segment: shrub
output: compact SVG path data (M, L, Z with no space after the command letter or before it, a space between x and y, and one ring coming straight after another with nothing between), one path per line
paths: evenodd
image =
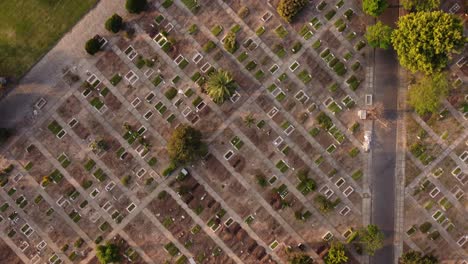
M105 23L105 28L109 31L115 33L119 32L123 25L123 21L122 17L117 14L113 14Z
M280 0L280 1L277 7L277 11L280 16L288 22L291 22L293 17L310 2L307 0Z
M228 52L233 53L237 50L238 47L236 39L236 35L235 33L230 31L230 32L227 33L225 38L224 39L224 47Z
M140 13L146 9L147 5L147 0L127 0L126 3L126 8L129 13L133 13L137 14Z
M197 159L204 152L205 146L202 141L202 137L201 132L190 126L186 125L179 125L173 132L169 140L167 147L168 152L171 160L176 164L183 164L191 162Z
M424 222L424 223L420 225L419 229L422 233L426 233L431 229L432 225L430 222Z
M100 44L97 38L92 38L88 40L85 45L85 49L88 54L93 55L97 53L100 49Z

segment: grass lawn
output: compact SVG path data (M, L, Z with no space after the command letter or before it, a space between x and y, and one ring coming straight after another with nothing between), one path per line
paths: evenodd
M16 0L14 1L0 1L0 21L0 56L0 75L10 77L19 78L45 53L61 38L63 34L69 30L89 9L93 7L97 0L63 0L59 1L53 0Z

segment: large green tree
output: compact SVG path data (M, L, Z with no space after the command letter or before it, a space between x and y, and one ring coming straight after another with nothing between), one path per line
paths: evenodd
M370 46L376 48L388 49L391 45L391 37L392 29L390 26L386 25L379 21L374 25L372 25L367 27L365 36Z
M464 45L466 40L463 34L463 26L459 17L440 11L434 11L432 12L424 12L412 13L399 18L396 29L392 32L392 44L397 53L401 65L413 72L420 71L426 74L430 74L441 70L446 67L452 53L458 52Z
M437 264L439 260L435 257L431 255L422 255L420 252L411 250L402 255L399 259L399 263L404 264Z
M129 13L136 13L136 14L140 13L146 9L147 5L147 0L127 0L126 3L126 8Z
M277 7L277 11L280 16L288 22L291 22L294 16L306 6L309 2L309 0L280 0L278 5Z
M383 246L384 235L383 232L375 225L371 224L364 228L359 231L359 237L360 241L362 244L366 253L367 254L373 256L377 250L382 248Z
M194 161L198 158L204 153L206 149L204 144L202 141L202 136L201 132L194 128L190 126L186 125L179 125L173 132L171 136L167 145L167 148L171 161L177 164L186 164L190 162Z
M93 55L97 53L100 49L100 44L97 38L95 37L90 39L85 43L85 49L88 54Z
M436 73L429 76L425 76L418 80L416 84L410 86L408 95L409 103L415 110L418 114L423 115L427 113L434 113L438 111L440 106L441 101L448 93L449 87L447 78L444 73Z
M119 261L121 257L119 252L119 248L114 244L108 242L104 245L99 245L96 250L96 255L100 263L104 264L117 262Z
M363 0L362 5L363 11L368 14L372 16L376 17L383 13L384 10L388 7L388 3L387 0Z
M326 264L337 264L346 263L348 260L344 246L340 242L336 242L331 245L331 247L328 252L324 259Z
M123 25L123 21L122 17L117 14L113 14L105 23L105 28L109 31L115 33L117 33L121 29Z
M403 5L403 8L409 11L429 11L434 10L439 8L440 4L440 0L401 0L401 4Z
M215 103L221 103L232 96L236 88L236 85L231 73L228 72L221 69L221 70L215 72L211 74L208 78L206 85L206 92Z

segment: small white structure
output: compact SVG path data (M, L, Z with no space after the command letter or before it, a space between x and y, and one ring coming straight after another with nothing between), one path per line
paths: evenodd
M367 111L365 110L359 110L358 112L358 116L361 120L365 120L367 117Z
M365 131L364 135L364 139L363 148L365 152L369 151L370 144L372 139L372 132L368 130L366 131Z

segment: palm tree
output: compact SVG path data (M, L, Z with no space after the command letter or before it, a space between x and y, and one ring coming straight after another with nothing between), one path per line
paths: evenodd
M247 114L244 118L244 123L247 127L251 127L255 122L255 118L254 118L252 113Z
M232 96L236 88L235 83L230 73L221 69L219 71L212 73L209 77L207 82L206 89L207 93L215 103L223 103L227 99Z

